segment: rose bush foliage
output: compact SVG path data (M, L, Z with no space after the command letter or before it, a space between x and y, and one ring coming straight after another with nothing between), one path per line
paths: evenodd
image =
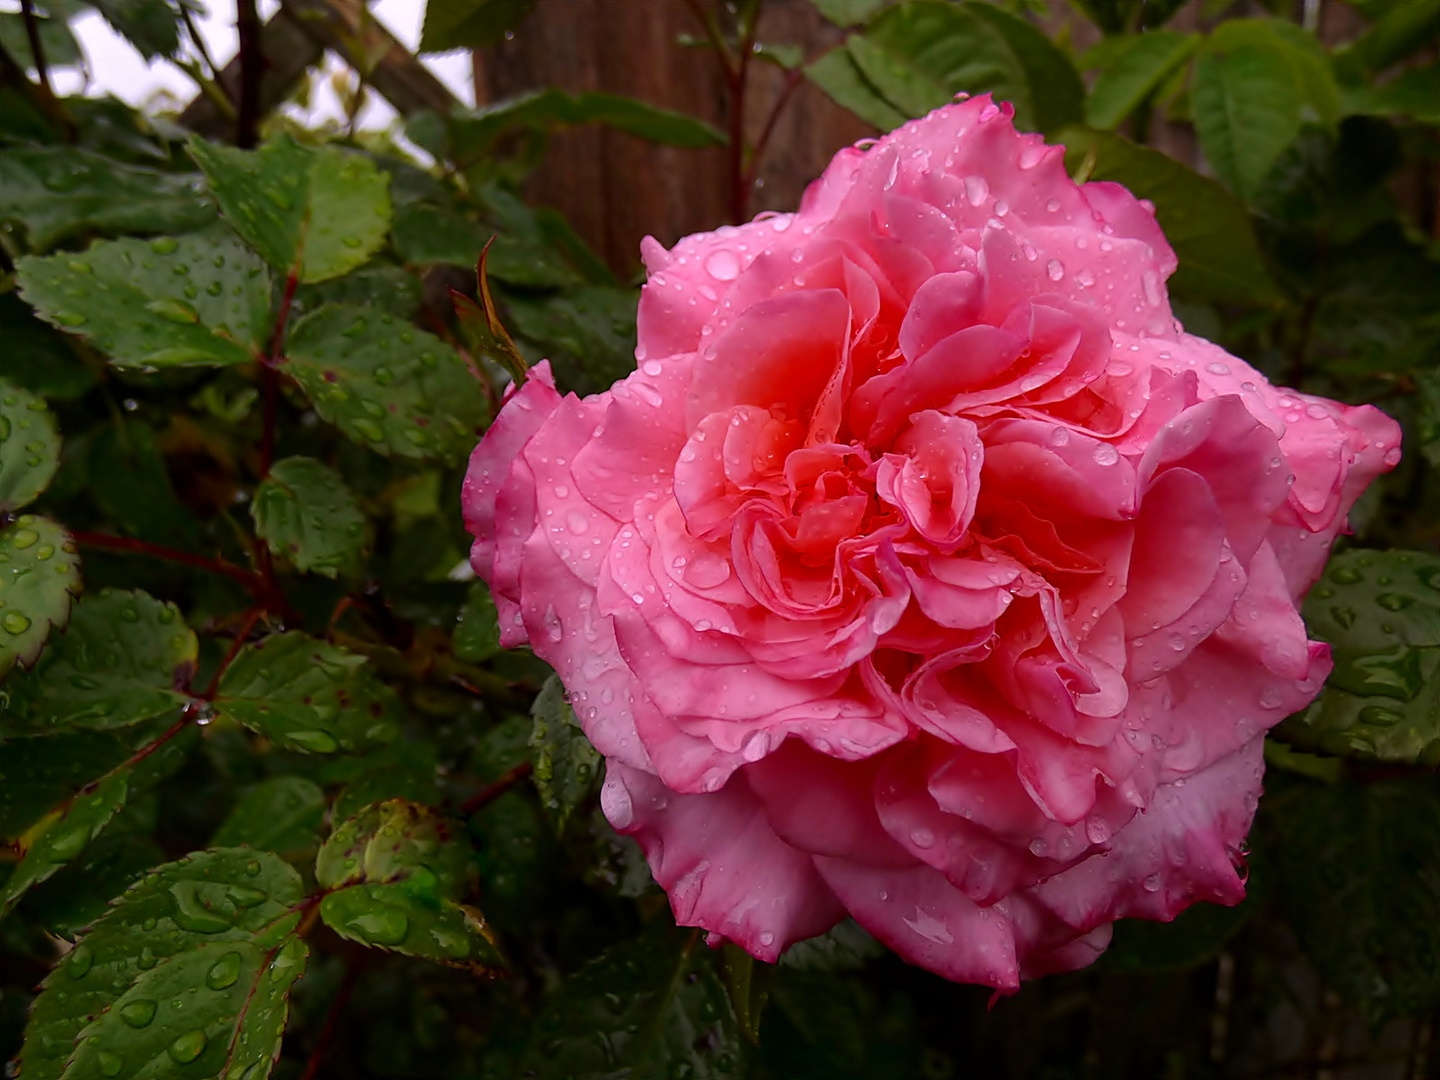
M647 241L635 372L594 397L561 396L543 363L510 398L471 460L463 497L475 568L493 587L504 645L527 643L559 672L587 735L608 761L602 804L612 825L638 839L678 918L767 960L849 915L906 958L952 979L1014 990L1022 978L1090 963L1123 916L1167 920L1198 899L1233 905L1244 896L1243 844L1261 791L1263 733L1314 699L1330 669L1328 646L1308 640L1297 608L1364 487L1399 459L1399 427L1382 413L1272 386L1248 364L1182 329L1164 287L1177 262L1149 207L1117 184L1071 182L1060 149L1012 128L1009 108L984 96L945 107L871 144L841 151L795 212L687 238L668 251Z

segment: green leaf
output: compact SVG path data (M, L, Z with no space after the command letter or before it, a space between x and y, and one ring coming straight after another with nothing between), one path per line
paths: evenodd
M1072 4L1081 10L1107 34L1119 34L1162 26L1183 4L1185 0L1071 0ZM1228 3L1234 0L1223 0Z
M518 337L539 355L550 359L559 385L582 393L602 391L635 369L637 294L631 290L599 286L583 286L553 297L540 298L507 294L504 305Z
M26 514L0 530L0 679L7 675L17 662L24 668L34 663L51 629L65 626L69 619L73 599L81 591L80 562L75 545L67 533L50 519Z
M889 2L889 0L812 0L813 4L823 17L835 25L843 28L858 25L865 22Z
M81 794L65 809L42 823L33 833L21 838L22 858L0 892L0 918L4 917L30 887L49 877L82 852L124 806L129 794L129 771L118 771L104 778L93 788Z
M275 635L243 648L221 678L214 704L216 715L238 722L286 748L311 753L356 752L393 741L399 733L401 706L394 693L378 679L364 657L293 631Z
M59 465L60 438L54 417L42 399L0 379L0 514L10 513L32 502L48 485Z
M181 547L194 547L198 533L195 512L177 498L154 428L141 421L129 417L106 427L95 437L87 456L89 493L94 502L124 531L140 538Z
M0 919L10 911L28 889L50 878L70 862L76 859L124 808L128 799L179 769L194 744L194 728L181 732L179 737L152 737L155 748L141 757L139 753L132 755L34 824L16 843L22 858L0 890Z
M261 263L228 232L209 231L176 238L164 237L149 241L130 239L98 242L83 253L19 259L16 271L23 295L46 321L89 339L118 366L157 368L190 365L230 365L254 360L262 353L269 329L270 283Z
M1291 927L1326 982L1377 1026L1388 1018L1431 1012L1440 1004L1440 849L1434 840L1440 833L1440 800L1431 777L1366 784L1310 785L1277 804L1273 817L1282 896Z
M420 459L462 460L473 448L488 419L489 405L478 379L452 347L394 317L353 308L328 307L307 316L295 328L287 348L287 362L283 367L308 395L320 416L340 427L350 438L383 454Z
M1381 85L1372 87L1346 88L1342 90L1343 109L1348 114L1356 114L1406 118L1432 125L1440 124L1440 65L1433 64L1426 67L1409 69Z
M63 240L95 234L156 233L184 233L215 221L215 210L204 203L199 178L192 174L162 173L73 147L8 147L0 157L0 220L23 226L30 251L47 251Z
M474 163L492 154L503 138L518 131L543 133L598 122L653 142L685 148L701 148L725 144L725 136L712 126L692 116L619 95L591 92L572 95L555 88L548 88L474 110L458 110L450 116L450 136L456 161Z
M884 947L851 919L845 919L823 935L795 943L786 950L779 961L781 966L808 972L835 973L859 970L885 953Z
M1303 712L1287 720L1275 731L1276 736L1299 747L1368 760L1440 764L1440 603L1440 557L1428 553L1349 550L1334 557L1305 600L1304 614L1309 634L1331 645L1334 667L1323 694Z
M308 457L292 457L276 462L256 491L251 509L258 537L265 540L273 553L291 562L299 570L333 578L358 573L366 544L366 519L356 499L337 472Z
M1419 401L1419 408L1415 436L1424 457L1433 467L1440 468L1440 371L1416 371L1414 375Z
M988 3L971 1L961 4L942 3L937 0L909 0L883 11L860 33L849 38L849 53L864 75L891 104L910 117L918 117L950 101L958 92L989 93L1014 105L1016 126L1026 130L1050 131L1080 120L1085 88L1067 56L1034 26Z
M1263 749L1267 768L1276 769L1328 783L1338 782L1345 775L1345 764L1340 759L1326 755L1313 754L1296 750L1274 738L1266 738Z
M463 48L474 49L490 47L502 41L507 33L522 22L535 6L536 0L427 0L419 50L423 53L440 52Z
M211 847L251 847L283 855L317 847L326 804L324 793L314 781L298 776L282 776L263 781L247 789L211 839Z
M1433 301L1440 286L1440 262L1413 240L1397 219L1389 218L1347 245L1318 253L1320 301L1313 318L1311 355L1335 371L1404 373L1413 367L1433 368L1436 346L1440 344L1440 310Z
M149 800L132 800L108 829L88 846L80 856L49 880L33 889L20 909L25 915L42 921L47 932L72 938L103 916L111 901L152 868L166 860L163 849L128 819L141 817L137 811Z
M1393 0L1383 10L1378 19L1360 36L1336 53L1335 60L1337 68L1352 79L1389 68L1429 45L1440 37L1440 0Z
M103 776L125 761L132 752L132 744L122 735L84 732L42 737L8 738L0 741L0 841L13 842L56 806L69 801L98 776Z
M13 292L0 297L0 378L38 395L67 402L80 397L96 384L96 376L76 355L70 343L61 335L35 317L30 308Z
M587 739L580 727L558 676L553 676L546 681L532 707L533 726L530 741L534 765L533 778L543 803L554 821L557 832L562 832L569 816L593 794L601 774L601 757Z
M424 203L413 203L398 211L392 234L396 249L405 261L413 265L449 264L473 270L486 244L494 239L487 264L490 276L505 283L527 288L556 288L580 284L580 276L547 246L499 234L479 222L443 208Z
M740 1028L708 949L701 945L698 933L660 926L640 938L612 947L565 980L542 1011L519 1073L547 1080L593 1080L621 1076L667 1076L716 1077L738 1070L742 1051Z
M321 849L316 862L316 881L327 891L320 908L322 919L338 933L359 943L478 972L504 965L493 934L479 911L460 902L475 887L475 862L460 826L426 807L396 799L365 808L339 827Z
M459 622L454 634L453 645L456 657L467 663L482 663L500 651L498 617L495 604L489 590L482 582L477 581L472 584L465 604L460 614Z
M1085 112L1087 123L1096 128L1113 129L1144 103L1177 67L1188 61L1200 43L1199 35L1165 31L1156 31L1143 35L1122 39L1129 47L1104 67L1086 99Z
M80 48L64 17L55 14L47 15L36 12L35 17L42 48L47 65L51 69L77 64L83 59ZM0 15L0 46L15 60L28 68L34 68L32 51L24 19L19 13L7 12Z
M317 284L300 286L296 294L294 315L309 312L328 305L336 304L382 311L403 319L409 319L419 311L423 298L421 281L416 275L399 266L369 266L341 277Z
M239 234L277 270L294 274L301 283L313 283L342 275L364 264L383 242L392 215L387 176L368 157L331 146L319 148L304 147L283 134L256 151L248 152L191 139L190 153L204 173L222 212Z
M1198 59L1191 93L1196 130L1207 160L1221 182L1248 202L1253 199L1270 168L1307 122L1333 125L1341 108L1338 91L1326 56L1315 41L1293 25L1263 20L1239 20L1225 23L1211 35Z
M292 986L305 970L309 948L296 936L274 942L280 934L294 931L294 917L255 940L207 944L140 976L110 1010L95 1019L81 1032L74 1055L63 1076L68 1080L109 1080L120 1072L137 1077L180 1075L265 1078L279 1055ZM151 1017L137 1028L141 1016Z
M16 724L29 728L111 730L152 720L174 712L190 699L182 690L195 670L198 653L197 639L173 604L163 603L143 593L107 589L80 600L65 632L53 643L32 671L10 680L10 710L1 727Z
M908 117L889 103L865 76L847 48L840 47L828 51L806 66L805 71L808 79L839 104L882 131L890 131L904 123Z
M1101 961L1106 971L1142 972L1149 973L1190 970L1212 962L1225 946L1247 922L1258 906L1254 898L1254 877L1247 884L1247 900L1238 905L1227 907L1209 903L1197 903L1185 910L1170 923L1161 923L1138 919L1123 919L1116 922L1114 936Z
M1118 182L1154 204L1158 221L1179 258L1179 268L1169 284L1174 291L1193 300L1259 304L1276 302L1280 291L1268 273L1249 213L1238 201L1219 186L1166 155L1109 133L1075 127L1066 129L1058 136L1067 146L1067 165L1073 170L1088 169L1091 179Z
M285 940L298 923L303 890L299 874L275 856L248 848L201 852L153 870L123 894L45 982L31 1012L19 1060L27 1080L59 1080L73 1075L66 1067L81 1033L103 1036L102 1045L91 1045L87 1067L103 1071L97 1052L126 1053L114 1075L146 1076L131 1055L158 1042L161 1051L196 1025L183 1026L202 1009L208 1017L211 1000L228 1002L230 1029L244 1012L246 1025L263 1022L263 1008L252 1014L230 998L237 986L246 994L254 987L239 975L217 998L208 983L211 970L231 952L255 946L271 948ZM216 1043L222 1059L231 1039L223 1034L212 1038L207 1027L206 1045L188 1076L238 1075L200 1069L213 1064ZM239 1045L264 1065L249 1075L264 1077L275 1045L258 1037L258 1032ZM171 969L170 961L213 949L210 965ZM187 985L171 984L169 970L183 970L199 977ZM279 974L299 973L292 950ZM217 982L225 982L234 962L226 960ZM122 1037L117 1020L129 1031L120 1047L109 1040ZM170 992L148 996L161 979ZM95 1032L86 1030L94 1018L106 1025ZM180 999L184 1011L177 1017L173 1002ZM266 1003L263 983L255 1004ZM180 1047L187 1054L193 1039Z
M116 31L132 43L147 60L175 54L179 47L179 32L177 12L164 0L88 0L105 18Z
M431 806L438 805L441 801L437 780L439 765L435 746L427 742L404 742L394 744L360 762L361 767L352 777L337 797L332 809L332 819L342 821L353 816L370 804L396 798Z

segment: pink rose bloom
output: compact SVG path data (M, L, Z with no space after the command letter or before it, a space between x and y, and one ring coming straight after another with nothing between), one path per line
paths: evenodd
M1023 977L1084 966L1104 950L1117 917L1168 920L1196 900L1235 904L1245 894L1241 852L1261 788L1263 732L1314 699L1331 667L1326 646L1308 640L1297 607L1364 486L1398 459L1399 428L1383 413L1273 387L1249 365L1180 328L1164 287L1177 262L1148 206L1114 183L1073 184L1059 148L1013 130L1009 109L982 97L940 109L867 147L842 150L796 212L686 238L669 251L647 239L636 371L603 395L561 397L543 363L510 398L471 459L463 498L477 572L493 587L506 645L528 644L561 675L585 732L608 761L601 805L614 827L637 838L680 923L702 927L765 960L849 915L906 959L949 978L1012 991Z

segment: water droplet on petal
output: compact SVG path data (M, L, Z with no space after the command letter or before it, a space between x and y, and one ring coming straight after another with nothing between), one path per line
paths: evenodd
M722 281L730 281L737 277L740 271L740 261L734 252L722 249L713 252L706 257L704 265L707 272L716 279Z

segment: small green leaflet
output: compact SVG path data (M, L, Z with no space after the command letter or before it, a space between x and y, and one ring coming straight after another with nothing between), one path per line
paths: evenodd
M337 828L322 848L316 862L316 881L327 891L319 909L326 924L343 936L364 944L479 972L504 965L493 935L480 912L460 901L476 887L475 862L461 826L426 807L396 799L369 806Z
M73 401L84 395L97 381L96 373L77 356L72 341L38 319L18 295L13 292L0 297L0 378L50 400Z
M348 437L383 454L418 459L460 460L471 451L489 416L489 406L479 380L452 347L392 316L338 306L323 308L301 320L292 333L283 370L296 380L325 420L335 423Z
M324 792L315 782L300 776L282 776L265 780L247 789L211 839L211 847L233 847L248 846L284 855L318 846L318 832L323 820L326 803Z
M124 762L133 750L127 737L135 734L80 732L52 736L8 738L0 740L0 841L15 841L56 807L68 801L97 777L105 775Z
M179 26L175 11L165 0L91 0L92 4L118 32L128 40L149 60L174 54L179 48Z
M46 252L63 240L99 233L185 233L215 221L215 210L203 203L200 179L194 174L166 173L131 165L78 148L8 146L0 159L0 220L23 225L29 251Z
M148 241L132 239L98 242L82 253L22 258L16 265L22 294L44 319L66 331L88 338L119 367L159 368L192 365L232 365L254 360L261 354L269 328L270 282L262 264L229 233L217 230L175 238L163 237Z
M139 791L150 787L179 768L193 745L196 732L191 728L163 742L156 750L137 760L138 755L122 762L30 827L17 841L23 858L0 890L0 918L8 913L27 890L52 876L82 853L124 807L128 799Z
M17 662L24 668L34 663L51 629L65 626L69 619L73 598L81 592L80 561L74 543L60 526L48 519L25 513L0 530L0 678L8 674Z
M311 753L355 752L393 741L399 732L400 704L393 692L378 679L364 657L293 631L271 636L242 649L222 677L214 703L215 714L234 720L286 748Z
M1169 286L1178 294L1193 300L1255 304L1274 302L1279 298L1278 288L1270 276L1249 213L1237 199L1215 183L1172 158L1114 134L1078 127L1064 128L1057 137L1067 146L1067 166L1087 173L1091 179L1121 182L1139 197L1154 203L1156 216L1179 259L1179 267Z
M1164 31L1153 31L1144 35L1121 39L1127 47L1103 68L1085 102L1086 122L1097 128L1113 129L1122 122L1165 82L1174 70L1189 60L1200 42L1198 35Z
M813 4L827 20L841 27L853 26L864 22L886 4L889 0L812 0Z
M1306 599L1303 611L1310 634L1331 644L1334 668L1320 697L1303 712L1285 721L1274 734L1297 747L1368 760L1440 765L1440 557L1428 553L1351 550L1335 556Z
M933 0L907 0L880 12L861 32L848 38L849 54L863 75L889 103L908 116L916 118L952 100L956 92L992 92L998 100L1011 102L1015 109L1015 125L1023 130L1051 131L1080 120L1085 87L1067 56L1033 25L985 2L943 3Z
M885 953L885 948L853 920L845 919L823 935L795 943L784 952L779 962L781 966L809 972L835 973L859 970Z
M250 940L206 944L140 976L122 997L82 1030L63 1080L111 1080L121 1074L132 1077L266 1077L279 1053L293 985L305 969L309 948L292 934L298 917L292 916Z
M808 79L839 104L882 131L890 131L904 123L908 117L888 102L862 72L846 48L836 48L825 53L806 66L805 71Z
M558 288L580 284L581 278L552 249L542 243L519 239L502 234L454 211L420 201L401 208L397 213L391 236L397 251L406 262L413 265L448 264L472 270L486 244L494 239L487 264L488 271L495 280L526 288Z
M1340 110L1339 95L1327 56L1315 40L1295 26L1277 21L1240 19L1226 22L1211 35L1199 54L1192 89L1192 102L1196 131L1207 160L1221 182L1247 202L1255 198L1267 173L1306 122L1334 123Z
M129 1076L266 1076L284 1018L284 996L272 992L294 980L303 968L303 948L292 938L304 889L298 874L274 855L249 849L223 849L201 852L154 869L120 897L45 982L30 1015L19 1060L27 1080ZM82 1033L97 1038L78 1056L75 1043ZM272 957L266 966L257 965L257 949ZM243 1006L252 990L256 998L249 1009ZM238 1056L226 1063L227 1047ZM143 1072L145 1061L158 1071Z
M326 577L357 573L366 544L365 518L354 495L336 472L310 457L292 457L276 462L255 493L251 509L258 537L266 541L272 552L293 564L299 571L312 571Z
M558 676L551 676L543 686L532 707L533 725L530 741L534 764L533 778L543 803L554 821L557 832L562 832L569 817L594 791L600 775L601 756L588 741L580 727Z
M364 264L382 243L390 223L391 207L387 176L366 156L334 147L310 148L281 135L255 152L232 149L193 138L189 144L190 153L205 174L217 203L232 226L276 271L295 273L298 282L311 283L337 277Z
M472 110L456 110L448 120L455 158L462 163L477 163L492 155L503 139L519 131L548 132L596 122L656 143L694 149L725 144L725 135L698 118L619 95L597 92L570 94L552 87Z
M102 779L93 789L81 794L64 810L41 822L31 835L21 838L22 859L0 890L0 918L7 914L30 887L54 874L65 864L78 856L124 806L129 794L129 773L122 769Z
M454 650L457 658L467 663L482 663L500 651L498 617L495 605L488 589L483 583L476 581L472 585L454 634Z
M637 295L631 290L602 286L583 286L543 300L533 296L506 295L506 307L517 335L540 355L550 359L560 386L582 392L600 392L635 369Z
M54 417L42 399L4 380L0 380L0 514L12 512L30 503L46 488L58 467L61 441Z
M54 642L32 671L10 682L10 715L0 725L0 730L15 723L29 730L76 728L103 730L125 727L172 713L187 702L188 696L182 689L192 675L198 656L198 642L174 604L162 603L144 593L108 589L81 599L65 633Z
M549 1080L599 1080L621 1076L647 1077L682 1075L711 1078L738 1070L742 1048L740 1027L709 950L701 946L698 933L661 925L639 938L611 948L568 978L547 1004L537 1022L533 1042L522 1061L522 1074Z
M291 318L333 304L346 305L380 311L408 320L418 312L422 301L422 288L420 276L400 266L371 265L329 281L298 287Z
M480 48L494 45L501 41L506 33L521 22L535 6L536 0L427 0L420 45L422 53L441 52L462 48Z

